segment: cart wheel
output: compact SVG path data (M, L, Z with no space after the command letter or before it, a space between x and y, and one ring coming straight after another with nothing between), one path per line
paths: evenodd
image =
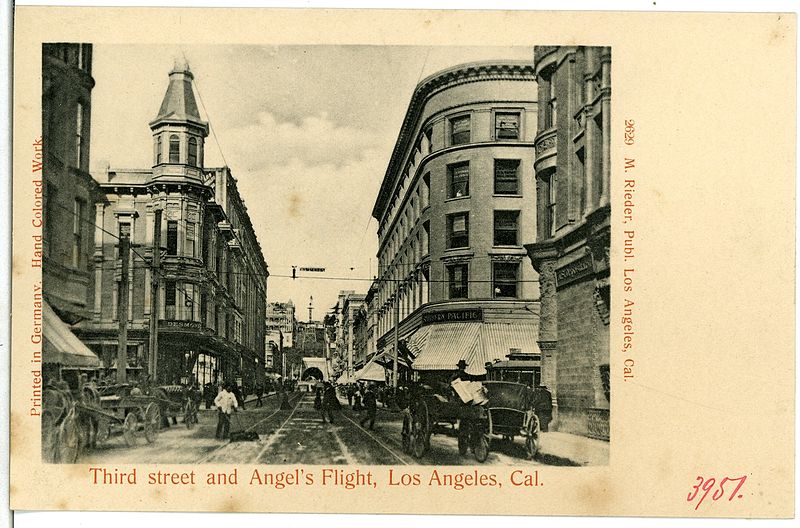
M41 429L42 427L42 461L48 463L53 463L57 462L58 429L59 429L54 420L52 414L44 412L42 416Z
M184 407L184 422L187 428L188 429L192 429L198 422L197 409L193 401L190 398L186 403Z
M110 437L110 422L105 419L100 419L97 423L97 429L95 441L97 445L103 443Z
M534 435L526 437L526 443L525 443L527 459L532 460L538 451L539 443L538 439L538 435Z
M79 454L80 432L74 413L70 412L59 428L57 442L57 461L61 463L75 463Z
M123 436L126 443L130 448L136 445L136 435L139 421L136 415L136 411L131 410L125 418L123 424Z
M420 401L414 411L412 422L412 454L417 458L421 458L429 448L430 444L430 434L428 409L427 405L424 401Z
M156 403L150 403L147 407L144 413L144 422L143 426L145 439L146 439L148 443L152 443L156 440L159 430L161 413L159 407Z
M404 412L403 425L401 436L401 443L404 453L411 453L412 449L412 435L411 416L409 412Z
M463 421L459 421L458 432L458 449L461 456L465 456L468 452L469 448L469 432L468 425Z
M472 432L476 437L475 441L475 445L473 447L475 458L478 462L483 463L488 457L489 449L488 440L485 435L476 430Z

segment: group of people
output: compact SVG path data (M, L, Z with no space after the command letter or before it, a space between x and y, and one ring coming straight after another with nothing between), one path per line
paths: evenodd
M367 427L373 430L377 412L377 390L375 386L370 384L359 384L357 385L347 385L344 390L348 400L348 404L353 410L362 412L360 423L361 427ZM341 405L336 394L336 390L332 383L326 381L317 387L314 404L315 409L320 411L323 423L329 422L333 425L335 412L339 410Z

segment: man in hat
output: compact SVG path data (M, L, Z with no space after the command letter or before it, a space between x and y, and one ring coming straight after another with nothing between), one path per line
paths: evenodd
M552 402L552 395L545 385L541 385L534 389L533 402L534 410L539 419L540 425L540 430L543 432L549 432L549 424L552 420L552 411L553 407Z
M462 358L457 364L457 372L452 375L450 379L450 382L460 379L462 381L470 381L470 377L465 371L466 367L468 366L467 362Z

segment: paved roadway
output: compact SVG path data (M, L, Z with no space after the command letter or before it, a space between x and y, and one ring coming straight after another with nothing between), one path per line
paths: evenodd
M200 410L200 423L190 431L181 423L162 430L154 444L147 444L144 438L138 438L136 447L128 447L121 436L113 436L95 449L82 454L77 463L195 463L314 464L406 465L478 465L472 455L459 456L456 437L438 434L432 436L430 450L420 460L403 452L400 444L401 414L379 409L374 431L359 426L360 416L343 404L341 412L336 413L334 424L323 424L319 412L313 408L314 394L306 392L289 393L289 410L280 410L276 395L265 398L263 407L255 407L255 402L248 402L246 410L234 414L231 430L246 429L258 433L259 441L232 442L215 439L216 411ZM492 439L490 455L485 464L509 465L540 464L539 460L525 461L523 443L519 438L512 444Z

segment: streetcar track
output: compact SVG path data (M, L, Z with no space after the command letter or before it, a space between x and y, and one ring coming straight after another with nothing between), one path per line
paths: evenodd
M375 437L372 433L363 428L357 423L344 413L340 414L354 425L360 430L366 434L374 441L387 451L393 456L405 465L411 465L400 456L382 442Z
M269 438L265 443L263 447L259 452L251 463L257 463L260 458L275 441L278 437L279 434L292 417L297 409L298 409L304 398L301 392L301 395L292 411L283 423Z
M228 442L217 447L203 456L194 463L199 464L207 462L211 458L219 452L232 444ZM250 431L255 427L263 423L271 418L281 411L280 405L276 410L266 417L260 420L244 430L245 431ZM301 393L297 403L302 400L303 397Z

